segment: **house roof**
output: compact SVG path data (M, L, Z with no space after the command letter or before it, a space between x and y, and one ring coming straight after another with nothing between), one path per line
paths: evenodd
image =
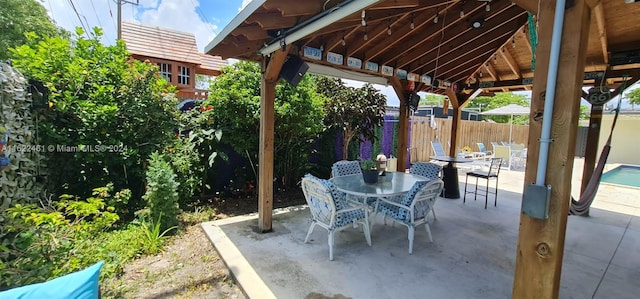
M199 54L194 34L159 27L129 22L122 22L122 38L126 43L127 49L131 54L150 57L167 60L196 64L202 69L212 72L219 73L221 67L226 66L227 62L218 56L213 56L200 53Z
M365 63L369 61L397 69L454 83L467 93L480 88L486 93L530 89L533 81L532 54L535 50L535 36L536 24L529 25L529 19L535 21L537 6L533 1L485 0L380 0L369 6L291 43L285 41L302 25L311 23L318 17L331 14L342 9L340 1L312 0L254 0L205 48L208 54L261 62L260 50L273 43L284 42L293 46L293 53L300 56L309 63L318 64L349 72L386 77L380 70L376 72L364 69ZM594 72L585 77L585 85L607 83L615 88L620 85L624 74L631 73L632 81L638 81L639 62L615 67L610 61L613 54L621 51L640 50L640 22L633 22L640 13L640 2L627 4L621 0L602 0L594 7L587 53L586 72ZM320 60L304 57L305 46L322 50ZM344 56L343 63L338 65L327 62L328 51ZM444 89L424 84L416 84L419 90L442 93ZM350 68L347 63L348 56L362 61L362 68ZM477 29L471 25L479 20ZM533 14L528 15L526 8Z

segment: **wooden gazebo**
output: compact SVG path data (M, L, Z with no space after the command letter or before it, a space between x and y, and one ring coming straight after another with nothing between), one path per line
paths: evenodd
M407 148L408 109L407 100L416 91L427 91L447 95L454 110L452 126L451 155L455 155L456 133L461 109L477 95L503 91L532 90L526 183L551 186L548 219L539 219L522 213L513 294L514 298L556 298L558 294L570 195L570 183L577 130L580 99L588 96L582 86L597 86L605 96L616 96L623 85L629 86L640 78L640 1L631 0L561 0L565 9L556 15L556 1L500 0L253 0L206 48L207 54L260 62L263 70L262 85L258 196L260 228L264 233L272 229L274 112L275 83L279 80L284 62L298 57L307 63L310 72L391 85L400 99L400 130L398 154ZM590 176L596 160L601 106L594 104L584 176ZM545 113L545 99L549 99L547 119L548 136L540 142ZM540 147L548 148L548 159L538 164ZM399 170L403 171L407 156L399 155L398 160ZM552 48L554 31L559 37ZM559 50L559 55L554 55L551 48ZM543 173L543 183L536 177ZM563 18L563 24L553 22Z

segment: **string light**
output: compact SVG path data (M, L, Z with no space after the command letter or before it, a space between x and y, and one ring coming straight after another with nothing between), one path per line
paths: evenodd
M516 46L516 42L514 37L512 40L512 48L515 48Z
M346 46L346 42L344 36L341 41L342 46Z
M413 29L411 30L415 29L414 19L414 15L412 12L411 17L410 29Z
M392 34L391 27L391 20L389 20L389 22L387 30L387 34L390 35Z
M493 59L494 58L493 60L495 65L496 63L497 65L497 55L494 55Z
M365 17L366 17L366 13L365 10L362 10L361 17L361 22L362 26L366 26L367 25Z
M439 19L439 12L437 7L436 9L436 13L433 21L434 23L438 23Z
M489 2L487 2L485 8L485 9L488 13L490 10L490 6Z
M467 1L462 1L462 3L460 11L460 18L463 18L465 14L464 9L464 5L466 2Z
M364 40L367 41L368 39L367 28L368 27L364 26Z
M482 78L483 76L483 74L481 70L479 73L479 77Z

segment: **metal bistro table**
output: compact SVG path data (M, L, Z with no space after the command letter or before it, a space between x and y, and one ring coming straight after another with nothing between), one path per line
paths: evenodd
M460 198L459 184L457 168L455 167L454 163L464 163L473 162L473 160L471 159L459 157L441 156L431 156L430 159L449 163L443 168L444 194L444 198L448 198L456 199Z
M407 194L416 182L429 180L427 178L409 173L393 172L386 172L386 176L380 176L378 182L374 184L365 183L361 174L350 175L334 177L330 179L336 187L339 190L348 194L367 197L388 197Z

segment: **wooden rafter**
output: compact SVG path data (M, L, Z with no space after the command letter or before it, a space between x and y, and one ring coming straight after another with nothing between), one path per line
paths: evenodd
M408 38L391 45L382 44L367 51L365 56L375 59L385 52L389 54L378 59L381 63L386 64L393 62L399 68L403 68L414 60L407 57L408 55L416 59L419 58L420 54L425 55L430 51L435 49L442 39L442 44L446 43L444 39L448 40L456 35L469 28L466 24L462 24L461 20L459 16L460 6L455 4L451 4L441 11L438 24L433 24L421 32L419 31ZM417 56L409 55L406 53L421 53ZM476 12L479 6L473 8ZM425 52L421 49L429 49ZM445 36L441 33L445 31Z
M282 12L282 16L286 17L291 16L303 16L314 15L322 11L323 11L323 1L310 1L288 0L272 0L266 1L263 5L266 9L273 10L278 10Z
M287 18L283 17L281 13L277 12L270 12L266 13L257 13L250 16L244 23L246 24L250 24L254 23L259 25L264 30L270 30L288 28L293 27L297 22L297 18Z
M438 62L447 62L454 59L462 54L474 49L483 47L492 48L497 48L494 43L502 43L513 34L512 28L516 28L525 21L526 17L524 12L516 15L511 15L505 14L496 18L492 18L488 23L498 22L504 26L489 27L486 31L468 32L460 36L453 43L442 48L450 50L440 50L440 54L436 51L431 51L430 54L412 63L408 69L413 72L422 73L428 73L434 71L437 65L439 68L442 63L438 64ZM488 60L490 55L484 58Z
M490 77L495 81L496 81L499 79L500 79L498 74L494 67L489 63L485 63L484 66L484 68L487 72Z
M609 63L608 47L607 42L608 44L606 29L606 27L604 10L604 6L601 1L599 4L594 7L594 10L596 21L598 28L599 37L602 50L602 53L605 64Z
M339 47L343 47L341 42L345 41L345 46L346 44L346 40L348 40L358 29L357 27L353 27L346 30L341 34L336 34L330 39L326 41L324 47L327 52L332 51Z
M521 73L517 63L513 57L510 52L509 47L502 47L500 51L499 51L501 55L505 60L508 66L513 73L514 74L519 78L521 77Z

